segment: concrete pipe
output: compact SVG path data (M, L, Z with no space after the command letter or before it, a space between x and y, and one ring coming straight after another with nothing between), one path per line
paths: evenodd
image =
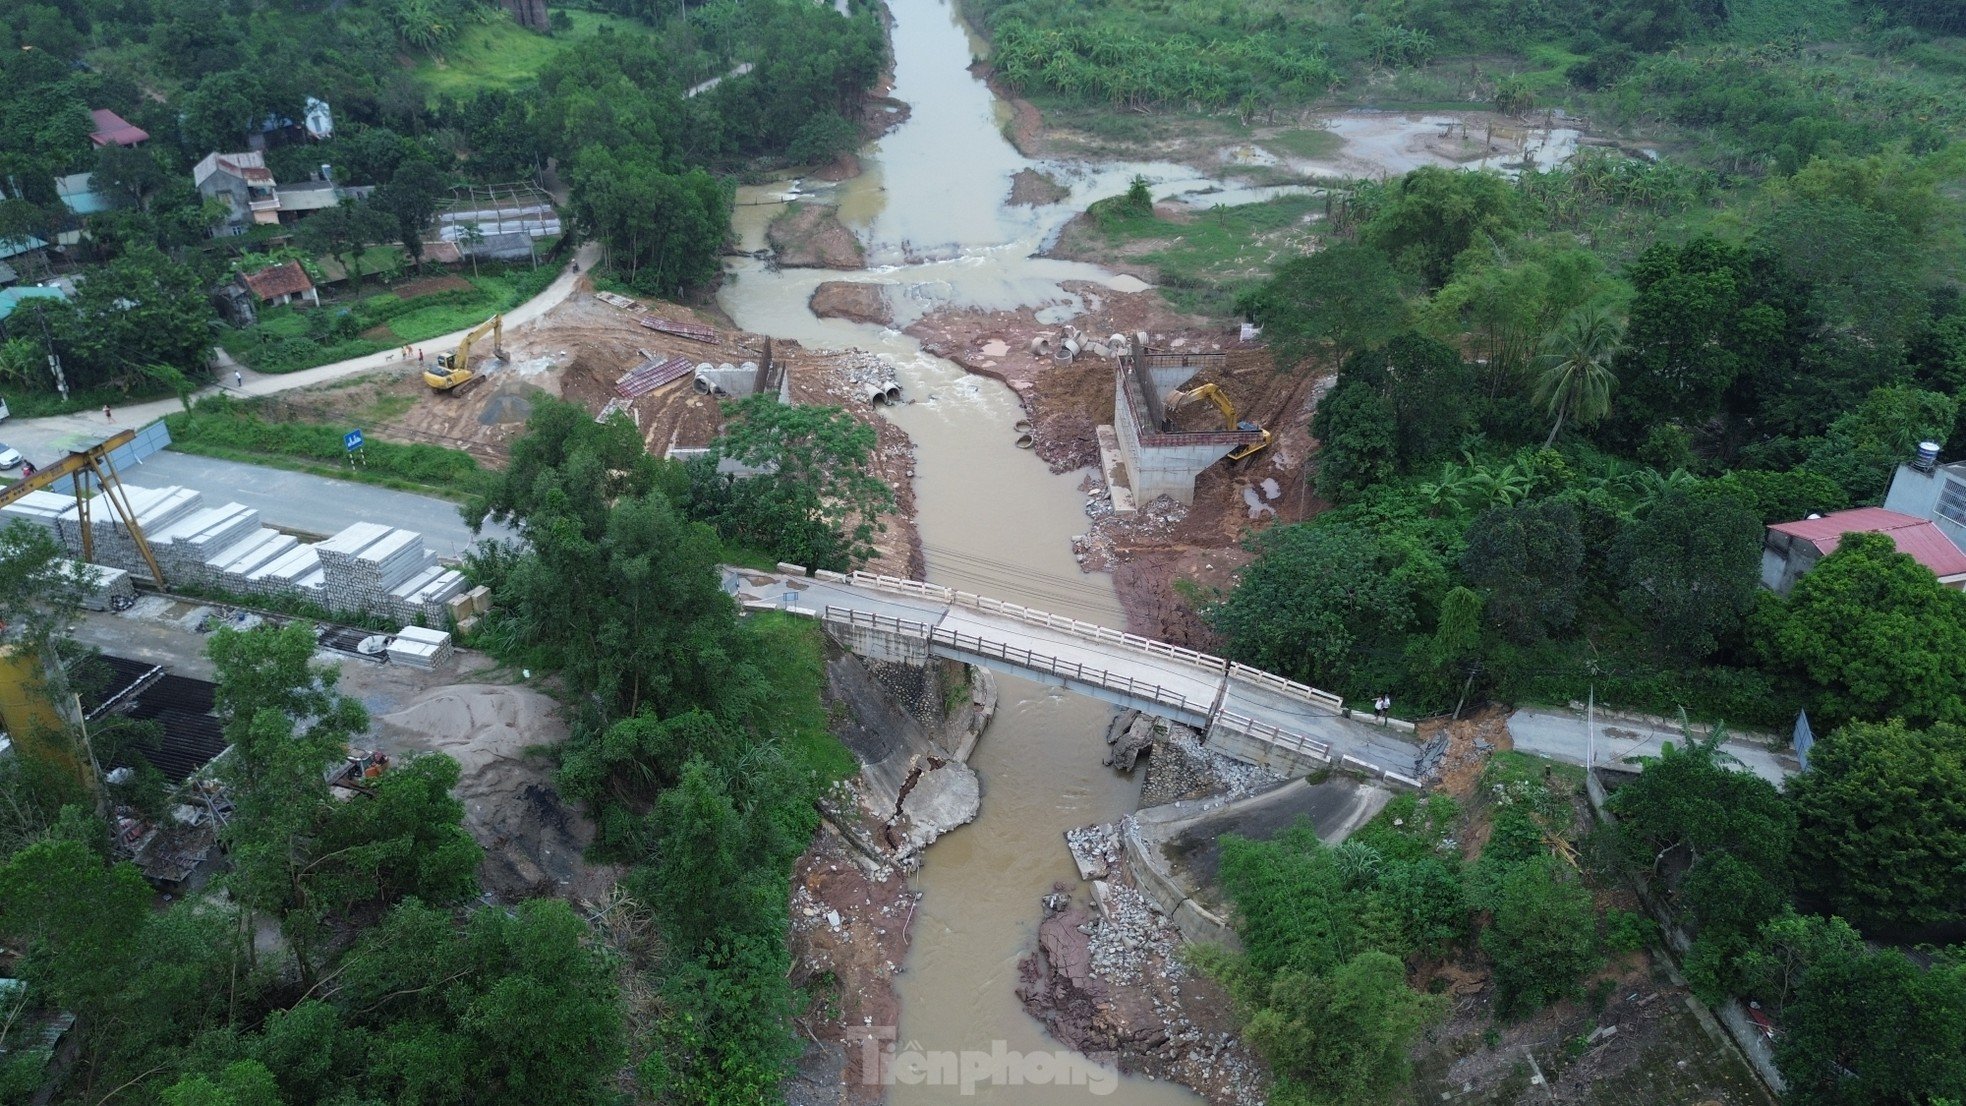
M1032 434L1028 433L1022 433L1017 436L1014 443L1018 449L1032 449L1034 446L1034 438Z
M892 404L899 403L902 399L903 393L898 383L892 380L887 380L883 388L883 395L887 403Z
M1037 356L1045 356L1051 352L1051 341L1048 336L1040 335L1032 339L1027 347L1031 354Z
M707 395L713 393L714 387L711 381L699 372L693 379L693 388L697 393Z
M1060 346L1056 355L1057 359L1067 362L1074 361L1081 349L1081 344L1077 338L1068 338Z
M880 384L870 383L861 385L860 392L863 399L871 405L880 405L888 402L887 390Z
M1018 433L1027 433L1033 430L1033 425L1031 421L1027 419L1018 419L1014 424L1013 430Z

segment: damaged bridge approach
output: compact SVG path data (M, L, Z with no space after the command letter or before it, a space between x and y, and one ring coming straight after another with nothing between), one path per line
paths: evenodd
M727 568L724 588L750 609L780 609L818 619L843 647L866 658L922 665L933 659L956 660L1027 678L1197 727L1210 747L1236 759L1296 776L1335 767L1406 787L1419 787L1415 767L1420 750L1406 723L1372 724L1349 717L1338 696L1215 656L1006 602L921 582L861 572L805 574L789 564L776 573Z

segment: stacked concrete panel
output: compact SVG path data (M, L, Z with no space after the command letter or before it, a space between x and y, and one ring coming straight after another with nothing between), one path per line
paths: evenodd
M466 593L469 585L461 574L440 564L417 532L371 523L355 524L315 546L261 525L257 511L235 502L206 508L197 492L178 487L152 488L124 485L123 492L168 580L247 597L298 597L342 613L363 613L431 625L446 625L453 616L450 601ZM21 519L45 529L78 557L81 532L76 504L69 496L37 490L0 510L0 526ZM90 524L96 564L149 576L128 532L105 501L98 497Z
M373 523L355 523L314 547L326 576L325 598L334 609L388 611L396 598L392 593L401 585L432 567L436 558L423 546L419 533Z
M79 552L79 530L76 523L76 507L73 496L41 490L28 493L0 510L0 522L9 523L15 520L25 520L46 530L74 554Z
M146 531L146 536L167 578L210 585L220 584L211 570L211 562L221 554L261 530L257 511L236 503L194 510L160 531Z
M433 669L447 662L454 653L450 633L420 627L410 626L404 628L386 648L391 662L421 669Z

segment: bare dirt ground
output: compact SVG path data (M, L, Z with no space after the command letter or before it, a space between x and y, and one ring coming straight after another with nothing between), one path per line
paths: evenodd
M794 982L811 995L811 1005L794 1020L799 1030L815 1043L788 1096L795 1101L842 1103L864 1106L884 1100L877 1061L870 1067L864 1028L897 1025L900 1005L892 981L906 958L911 923L919 897L899 871L889 868L870 874L839 833L827 824L794 869L791 909Z
M766 240L773 252L773 261L783 268L817 268L833 270L857 270L865 267L864 248L855 234L839 221L832 207L801 200L791 204L772 220L766 231Z
M1027 168L1013 175L1009 204L1016 206L1042 206L1062 201L1070 195L1070 189L1045 173Z
M817 286L809 300L809 309L820 318L840 318L881 326L892 326L893 317L886 284L876 282L826 281Z
M715 440L723 419L720 399L696 392L688 376L631 400L618 400L613 387L621 376L644 362L679 356L697 363L742 365L766 360L767 338L737 331L712 312L659 301L644 301L649 316L717 328L715 341L703 342L646 329L635 322L636 315L598 299L587 286L538 320L506 331L504 360L473 358L484 377L454 394L432 393L413 364L287 395L270 406L274 411L312 420L360 416L359 423L375 439L434 444L465 450L489 466L502 465L541 395L562 398L598 415L612 401L632 418L651 454L663 456L672 448L700 448ZM789 372L791 394L800 402L840 406L876 428L879 440L877 471L899 493L900 507L876 542L882 570L901 573L920 570L920 552L912 520L912 445L902 431L879 417L851 385L871 372L864 354L805 351L794 342L771 343L771 356Z
M562 800L553 782L556 760L545 752L568 736L558 703L538 689L503 683L455 682L426 688L395 710L373 717L375 744L389 753L440 752L458 761L461 772L454 794L465 806L464 826L487 851L480 868L480 883L503 902L547 895L589 904L603 901L620 873L616 866L589 863L583 855L595 835L593 825L578 808ZM460 653L460 668L481 669L484 657ZM469 680L468 672L449 673L451 679Z
M1191 507L1163 499L1130 516L1101 513L1088 527L1081 563L1089 570L1112 570L1131 631L1205 648L1211 638L1175 585L1184 579L1205 593L1228 590L1235 572L1252 558L1240 545L1247 534L1281 522L1300 521L1323 506L1310 492L1303 472L1315 449L1308 426L1316 399L1330 381L1316 376L1278 373L1266 349L1241 343L1235 330L1175 312L1153 291L1122 293L1096 284L1072 284L1091 309L1074 324L1090 335L1148 333L1153 349L1227 352L1227 369L1198 375L1188 386L1213 380L1229 395L1240 419L1252 420L1276 434L1272 447L1238 464L1221 461L1200 474ZM1028 351L1032 338L1061 329L1037 322L1033 309L993 312L950 310L933 313L908 329L929 350L974 372L1002 380L1018 394L1030 417L1035 451L1060 472L1098 466L1097 426L1113 422L1115 364L1089 355L1069 364ZM1221 415L1211 406L1199 404L1180 412L1180 426L1194 430L1215 429ZM1104 485L1096 475L1087 490Z

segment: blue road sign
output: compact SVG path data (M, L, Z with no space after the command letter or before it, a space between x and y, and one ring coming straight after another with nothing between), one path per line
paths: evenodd
M362 447L364 443L363 431L358 429L350 431L344 435L344 445L346 450L351 452Z

